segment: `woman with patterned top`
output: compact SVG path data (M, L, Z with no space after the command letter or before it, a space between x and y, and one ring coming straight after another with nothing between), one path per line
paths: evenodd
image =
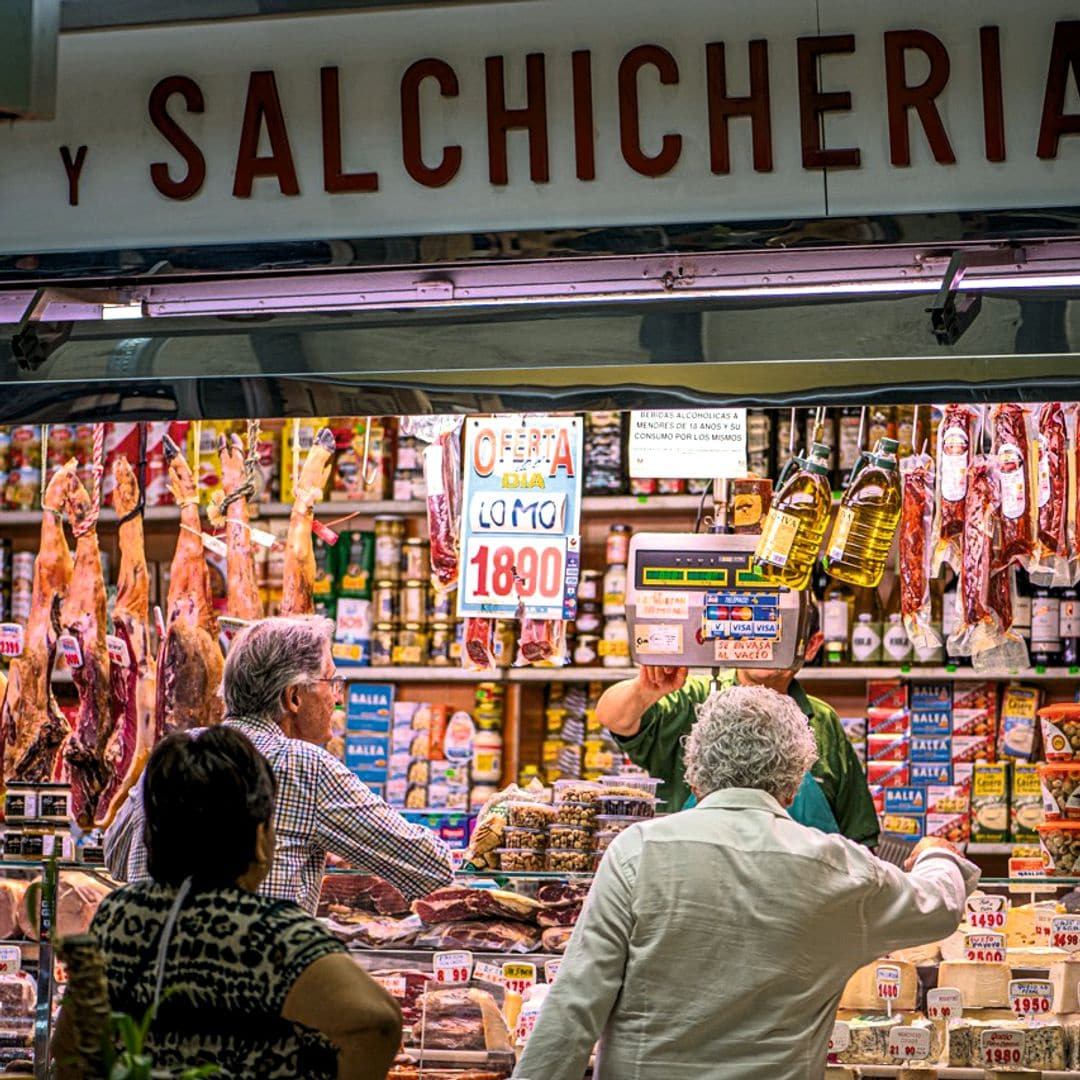
M400 1042L401 1014L396 1002L347 955L342 945L295 903L255 894L274 855L275 774L247 737L230 727L217 727L196 735L175 732L156 746L145 772L145 835L151 880L124 887L102 901L91 925L105 956L111 1008L141 1018L152 1004L159 1005L146 1044L156 1066L174 1069L214 1063L225 1078L278 1078L384 1080ZM53 1045L60 1080L72 1079L70 1025L62 1011Z

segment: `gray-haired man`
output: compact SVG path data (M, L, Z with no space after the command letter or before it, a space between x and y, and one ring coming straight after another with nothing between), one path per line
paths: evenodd
M670 1080L714 1075L729 1080L808 1080L824 1071L828 1038L843 988L856 969L892 951L944 938L955 930L980 872L944 841L921 841L907 875L848 839L798 824L786 812L818 751L806 718L791 699L767 688L738 686L711 696L700 707L686 746L686 775L700 802L693 809L634 826L619 834L604 855L580 920L514 1076L523 1080L581 1080L594 1042L604 1032L594 1074L597 1080Z
M452 863L448 846L427 829L408 823L319 745L329 738L331 715L344 683L337 677L331 652L333 623L320 617L267 618L244 629L232 643L225 666L222 686L227 724L243 731L269 762L279 785L274 821L276 845L272 869L258 891L275 898L292 900L314 914L328 854L342 858L355 868L381 876L412 899L451 883ZM148 877L140 784L132 793L105 837L106 862L114 878L133 881Z

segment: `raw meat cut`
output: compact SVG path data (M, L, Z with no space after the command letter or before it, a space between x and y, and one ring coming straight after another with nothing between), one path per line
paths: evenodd
M405 968L371 970L370 974L382 983L402 1006L403 1010L413 1009L432 981L432 972ZM402 990L400 994L395 991Z
M56 932L61 937L86 933L100 903L112 890L97 879L83 872L65 872L59 875L56 905ZM37 940L36 912L32 922L24 906L19 909L19 924L25 937ZM41 878L33 879L40 885Z
M487 917L493 918L532 921L540 909L538 902L514 893L497 890L475 889L458 886L450 886L438 890L414 902L411 909L428 925L454 921L464 921Z
M20 913L25 902L27 887L27 882L6 879L0 879L0 940L8 940L21 935Z
M464 634L464 648L462 652L462 665L468 670L489 670L497 667L493 649L494 620L481 617L469 617L465 619Z
M538 620L522 617L519 639L520 659L530 664L552 659L560 652L565 632L565 624L560 620Z
M220 436L218 449L222 472L222 488L226 517L228 615L232 618L254 621L263 616L262 601L258 584L249 520L248 501L255 493L258 462L257 425L249 425L248 433L249 443L246 456L240 435ZM217 524L212 515L212 523Z
M455 1069L451 1070L425 1068L421 1069L413 1065L402 1065L392 1067L385 1080L504 1080L509 1074L505 1071L499 1071L467 1069L463 1071Z
M999 560L995 564L995 569L1000 569L1013 563L1027 560L1033 552L1035 543L1032 489L1029 481L1030 463L1030 445L1026 413L1020 405L1006 402L995 407L993 415L993 452L997 460L1002 492Z
M212 608L209 572L204 555L198 498L194 479L189 466L176 444L166 435L163 440L169 471L170 490L180 510L181 525L171 569L165 639L160 644L157 668L157 692L155 708L155 730L158 734L214 725L221 720L222 706L218 693L224 662L218 642L218 627Z
M543 951L560 953L564 952L573 932L573 927L554 927L543 930L541 945Z
M426 485L432 584L438 590L447 590L456 587L459 577L459 545L461 493L460 417L451 430L440 432L424 451L424 469Z
M46 783L56 778L63 763L61 749L71 730L53 695L51 685L57 645L59 604L69 588L74 566L64 530L62 514L70 490L79 482L74 461L56 470L44 493L40 544L34 565L31 609L25 629L23 655L12 661L0 716L0 736L4 745L4 779Z
M329 874L323 878L320 896L318 915L324 915L324 907L336 905L359 911L368 911L384 915L404 914L410 910L408 901L396 887L377 875Z
M423 930L423 923L414 914L404 918L372 915L365 912L348 911L332 905L326 915L328 929L340 940L350 944L356 944L370 949L405 947L411 944L419 932Z
M492 995L485 990L460 988L428 991L421 995L416 1004L423 1017L422 1046L432 1049L475 1050L507 1052L512 1049L509 1031ZM422 1039L414 1039L419 1044Z
M120 455L113 462L113 504L118 516L120 559L118 585L113 617L116 635L123 643L127 664L112 661L110 666L113 730L105 751L106 784L99 798L95 821L96 827L107 828L140 776L155 740L156 661L151 652L150 637L149 587L138 481L129 461Z
M336 444L333 433L327 428L323 428L316 435L304 463L296 489L288 529L284 562L281 612L282 616L309 615L314 614L313 592L316 575L316 567L312 538L312 524L314 507L321 500L329 475Z
M416 947L436 950L453 949L464 949L483 952L522 953L533 951L539 946L540 930L534 925L504 920L478 920L469 922L449 922L431 926L418 936L414 943Z
M568 906L580 906L590 891L590 885L583 883L566 883L552 882L543 884L537 889L537 900L544 908Z
M110 663L106 638L107 623L106 596L96 524L97 510L81 481L69 488L65 509L76 538L75 564L72 580L62 606L61 619L63 630L77 642L82 663L72 667L73 680L78 693L78 711L74 729L65 749L65 757L71 773L73 815L82 829L93 827L98 800L107 780L105 753L113 728Z
M537 917L537 921L540 926L545 928L562 927L571 927L578 921L582 909L580 905L575 906L553 907L541 911Z
M1067 430L1064 412L1059 401L1043 404L1038 418L1037 491L1038 516L1036 557L1031 566L1031 574L1036 583L1056 586L1068 584L1068 513Z

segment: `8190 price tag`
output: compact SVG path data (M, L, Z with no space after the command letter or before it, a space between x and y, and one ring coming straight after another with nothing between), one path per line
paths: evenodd
M1075 952L1080 950L1080 918L1072 916L1057 916L1052 919L1051 926L1051 944L1053 948L1063 949L1069 952Z
M961 1018L963 1014L962 996L958 988L940 987L928 991L926 996L927 1016L931 1019L955 1020Z
M1009 984L1009 996L1011 1008L1019 1017L1048 1014L1053 1006L1054 994L1052 982L1045 980L1011 980Z
M888 1040L888 1057L903 1061L924 1060L930 1056L931 1048L930 1031L924 1028L904 1026L897 1026L890 1030Z
M1021 1066L1024 1054L1025 1033L1019 1030L988 1029L980 1035L980 1059L985 1067L990 1069L1007 1068L1015 1068Z
M535 964L514 962L503 964L503 976L507 989L522 994L528 989L536 984L537 976Z
M473 958L471 952L464 951L435 952L432 963L435 981L441 983L448 983L459 984L468 983L471 977L473 965Z

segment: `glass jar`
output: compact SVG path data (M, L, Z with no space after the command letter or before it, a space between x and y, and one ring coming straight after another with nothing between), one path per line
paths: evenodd
M609 618L605 621L603 639L599 644L599 650L602 666L616 668L630 666L629 642L629 633L627 621L623 615Z
M399 591L395 580L378 580L375 584L372 603L372 616L375 624L395 624L400 621Z
M371 666L389 666L393 661L393 657L395 641L395 624L377 623L374 627L371 640Z
M576 620L576 630L578 634L588 635L592 634L599 635L602 628L602 619L601 604L595 600L582 602L579 608Z
M625 524L613 524L609 530L606 543L606 561L609 565L616 564L627 564L629 560L629 548L632 526Z
M377 515L374 520L375 542L375 579L399 581L401 577L402 552L405 533L405 517L398 515Z
M420 538L412 538L404 541L402 547L401 573L407 584L411 581L423 581L430 575L429 542Z
M581 571L578 590L578 598L581 603L590 602L599 602L601 594L602 576L601 571L588 569Z
M421 580L406 581L400 595L400 604L401 620L405 623L426 624L428 620L427 593L428 586L426 582Z
M407 623L398 631L393 651L393 661L395 665L410 666L424 665L429 649L429 635L425 627L416 623Z
M454 640L454 626L449 623L433 623L430 628L429 661L430 666L446 667L451 665L451 653Z
M605 618L613 616L625 616L626 608L627 569L626 563L615 563L609 567L604 576L603 587L603 598L602 611Z

